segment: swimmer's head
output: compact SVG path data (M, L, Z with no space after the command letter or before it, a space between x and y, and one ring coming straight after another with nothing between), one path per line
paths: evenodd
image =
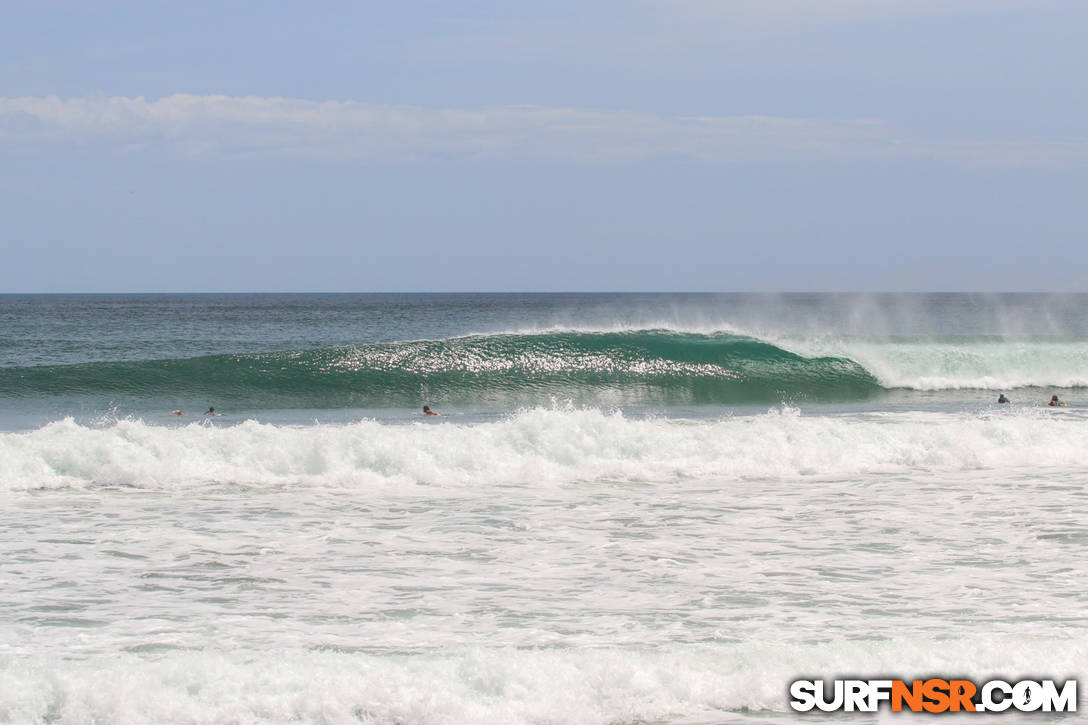
M1058 400L1058 396L1056 395L1052 395L1051 402L1057 402Z

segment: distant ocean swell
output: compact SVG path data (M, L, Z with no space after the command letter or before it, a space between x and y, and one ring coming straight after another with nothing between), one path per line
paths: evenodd
M587 404L646 405L726 404L858 400L891 388L939 389L950 388L1009 389L1028 386L1080 387L1088 384L1088 342L1007 341L997 338L946 339L794 340L776 344L751 337L725 333L702 334L660 330L616 332L552 332L466 336L442 340L384 343L288 352L49 366L0 368L0 395L14 397L78 395L191 397L256 407L413 407L421 403L509 408L536 405L553 398Z
M493 423L384 424L369 420L340 425L280 426L249 421L228 426L193 423L180 427L165 427L131 419L100 427L83 426L67 418L30 432L0 434L0 489L11 492L53 488L127 487L168 491L210 485L272 486L291 485L414 493L451 488L501 485L543 488L577 482L711 482L717 486L744 480L896 474L923 475L933 472L1037 470L1041 466L1080 469L1088 446L1088 428L1075 410L1013 409L978 415L923 413L883 413L862 417L804 416L789 408L758 415L714 420L634 419L594 409L529 409Z

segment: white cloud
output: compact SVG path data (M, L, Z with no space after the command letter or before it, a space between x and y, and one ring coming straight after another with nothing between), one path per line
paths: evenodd
M666 9L685 11L722 20L765 19L779 21L806 21L821 20L833 22L867 18L1004 12L1017 9L1041 9L1047 7L1077 7L1078 0L652 0Z
M263 97L196 96L179 94L155 100L119 97L56 98L52 97L0 98L0 150L35 149L70 144L128 152L203 154L297 154L331 160L358 160L455 157L596 163L670 156L717 162L923 157L978 163L1052 164L1088 158L1088 144L1081 142L978 141L933 143L901 136L890 124L877 120L834 121L760 116L672 117L636 112L526 106L500 106L471 109L436 109Z

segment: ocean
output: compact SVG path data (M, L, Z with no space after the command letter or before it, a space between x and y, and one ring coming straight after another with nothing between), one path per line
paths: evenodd
M1081 678L1088 670L1088 295L612 294L0 295L0 723L304 723L588 725L917 721L902 713L816 715L791 712L787 687L795 678L962 676L970 679ZM1030 722L1077 722L1083 716L1034 713ZM1045 406L1054 394L1068 407Z

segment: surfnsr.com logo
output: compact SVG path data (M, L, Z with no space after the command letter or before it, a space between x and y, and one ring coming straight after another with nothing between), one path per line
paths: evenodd
M1075 712L1077 703L1077 680L1067 680L1059 685L1054 679L1024 680L1010 683L1003 680L992 680L979 684L969 680L932 678L924 680L876 679L841 679L826 683L822 680L798 680L791 683L789 690L791 708L797 712L819 711L875 712L886 702L894 713L903 711L934 713L961 712L1002 712L1006 711L1033 712Z

